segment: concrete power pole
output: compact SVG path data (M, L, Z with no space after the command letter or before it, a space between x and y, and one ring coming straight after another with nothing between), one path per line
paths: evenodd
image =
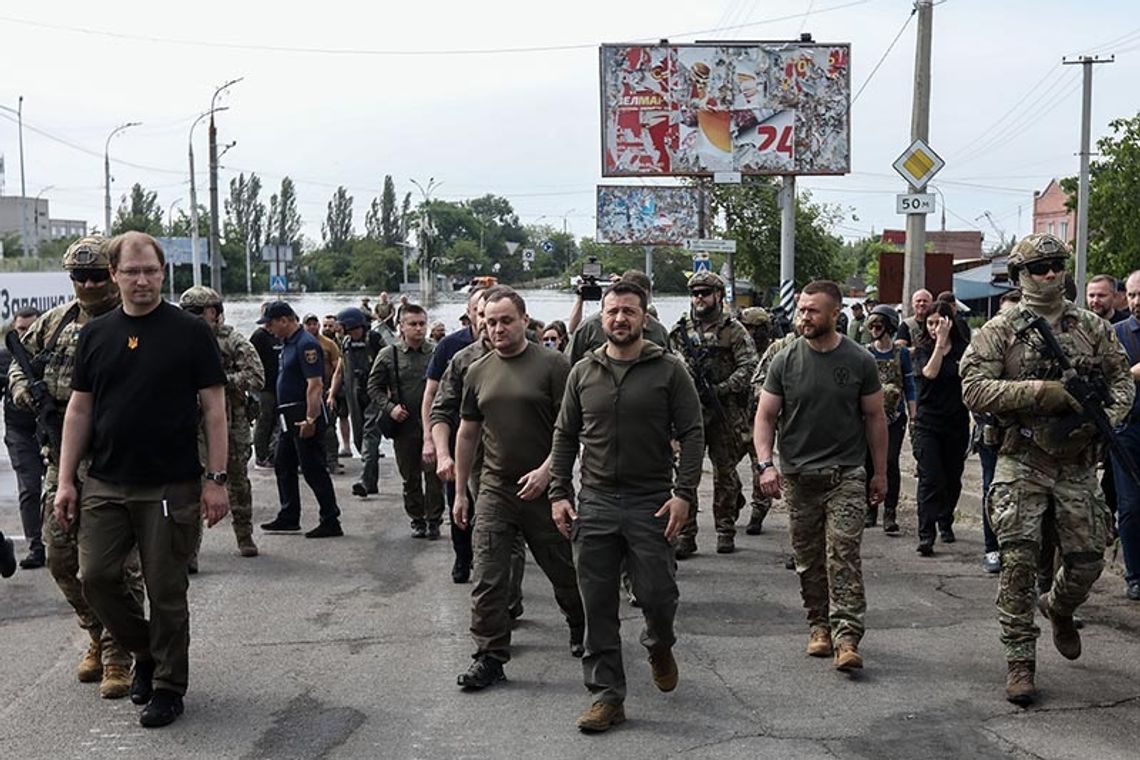
M912 114L911 138L927 142L929 138L929 126L933 0L915 0L918 18ZM909 296L917 290L925 287L926 214L908 214L906 220L906 232L902 302L909 313ZM910 185L909 192L913 194L920 192L919 188Z
M208 132L209 138L209 191L210 213L210 230L208 247L210 260L210 286L220 294L222 290L221 285L221 262L218 201L218 166L217 133L214 115L211 112Z
M1090 172L1090 145L1092 82L1092 65L1099 63L1110 63L1114 61L1114 56L1107 59L1086 56L1082 56L1075 60L1063 60L1064 65L1081 64L1083 69L1082 109L1079 188L1078 192L1075 274L1078 305L1084 306L1087 271L1088 225L1088 211Z

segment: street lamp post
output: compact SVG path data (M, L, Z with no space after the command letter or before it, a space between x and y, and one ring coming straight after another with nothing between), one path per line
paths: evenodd
M170 285L170 293L171 301L174 301L174 292L175 288L174 277L174 250L168 251L168 277ZM173 212L175 207L181 202L182 198L177 198L169 205L167 235L173 239Z
M109 145L112 139L118 134L131 127L140 125L142 122L128 122L116 127L108 136L105 143L104 163L105 177L105 194L104 235L109 237L111 233L111 197L110 186L111 178L109 160Z
M27 243L28 238L27 223L27 202L25 182L25 171L23 141L22 114L22 107L23 97L21 94L18 98L18 109L13 109L7 106L0 106L1 109L17 115L21 189L20 193L21 199L21 249L24 256L29 255Z
M210 203L210 228L209 247L211 258L211 286L220 294L222 290L221 283L221 263L218 194L218 162L217 133L214 116L217 111L223 110L216 106L217 97L231 86L243 80L244 76L228 81L216 89L211 99L209 133L210 181L209 187Z
M190 130L188 151L189 159L190 183L191 225L191 256L193 271L193 285L199 287L202 283L201 279L200 260L198 252L199 228L198 208L196 191L195 164L193 146L193 135L195 127L207 116L212 116L214 108L199 115L193 123ZM227 110L224 106L215 110Z
M442 182L435 182L434 177L430 177L426 188L414 179L410 180L423 195L423 220L421 224L422 241L421 248L421 294L425 306L431 302L432 286L431 248L430 244L431 234L430 202L431 198L431 192L441 186Z
M39 218L38 203L42 196L49 190L54 189L55 185L49 185L40 190L34 200L33 207L33 252L38 253L40 241L38 222Z

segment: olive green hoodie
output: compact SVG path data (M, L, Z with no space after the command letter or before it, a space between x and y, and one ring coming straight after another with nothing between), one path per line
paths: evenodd
M581 486L610 494L641 495L671 492L693 504L701 475L704 446L701 407L695 385L683 361L646 340L638 359L621 375L613 370L605 345L589 353L571 369L554 434L552 452L550 498L574 500L572 476L574 461L582 445ZM674 483L672 440L680 441L680 462Z

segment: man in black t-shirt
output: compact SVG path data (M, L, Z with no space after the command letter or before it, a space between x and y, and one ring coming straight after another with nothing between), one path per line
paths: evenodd
M226 485L227 437L224 392L225 377L215 339L206 323L161 300L165 257L157 241L144 233L130 232L114 238L107 246L112 275L121 292L123 305L84 326L79 337L70 399L64 422L55 517L65 529L82 509L79 533L79 564L85 598L113 635L135 658L131 700L146 706L139 718L144 727L165 726L179 717L188 680L189 616L187 600L188 560L195 546L196 524L203 516L212 527L229 512ZM122 566L128 554L137 544L151 609L150 622L122 579ZM206 434L208 469L204 486L198 449L199 404ZM88 453L92 458L81 500L76 491L77 464Z

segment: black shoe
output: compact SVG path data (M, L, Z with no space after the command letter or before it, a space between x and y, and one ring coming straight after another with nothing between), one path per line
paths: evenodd
M22 559L19 563L20 568L25 570L36 569L44 567L46 563L45 555L43 551L36 552L32 551Z
M367 494L367 488L363 483L359 482L354 482L351 487L351 493L356 496L361 497L365 497Z
M932 543L924 543L919 544L916 549L918 554L924 557L929 557L933 556L934 552Z
M520 600L508 608L508 614L511 620L516 620L522 616L524 612L523 602Z
M182 713L184 708L182 696L173 691L165 689L157 689L140 715L140 725L148 728L165 726L174 722Z
M427 528L425 524L421 523L412 523L411 530L411 534L413 538L427 538Z
M153 693L153 679L155 664L153 660L148 661L136 659L134 664L130 694L131 702L137 705L144 705L150 703Z
M884 518L883 525L883 530L885 534L895 536L901 531L898 524L894 519L888 518Z
M796 564L794 555L789 554L786 558L784 564L785 569L794 571L796 568Z
M680 560L685 560L697 552L697 546L695 538L687 537L682 537L678 539L674 549L675 553L675 559Z
M454 583L459 584L467 583L470 579L470 563L462 561L457 557L452 567L451 576Z
M1127 584L1126 596L1130 601L1140 601L1140 581L1132 581Z
M763 518L759 519L752 518L745 529L745 533L748 535L759 535L763 534Z
M434 521L429 523L427 529L427 538L432 541L440 539L440 525L438 521Z
M942 542L947 544L951 544L956 542L956 537L951 527L947 527L941 531L941 538Z
M305 538L315 538L340 537L344 535L341 525L338 520L333 519L320 522L317 527L305 533Z
M570 641L569 650L572 657L581 659L584 655L584 629L574 629L572 628L570 632Z
M15 572L17 565L13 543L10 538L5 537L0 540L0 577L7 578L12 576Z
M197 561L192 561L188 563L187 570L188 575L196 575L199 573L199 569Z
M501 661L487 655L476 658L466 673L460 674L457 679L457 684L466 690L481 690L497 682L506 680Z
M274 532L296 532L301 530L301 525L288 523L278 517L272 521L259 525L263 531Z

